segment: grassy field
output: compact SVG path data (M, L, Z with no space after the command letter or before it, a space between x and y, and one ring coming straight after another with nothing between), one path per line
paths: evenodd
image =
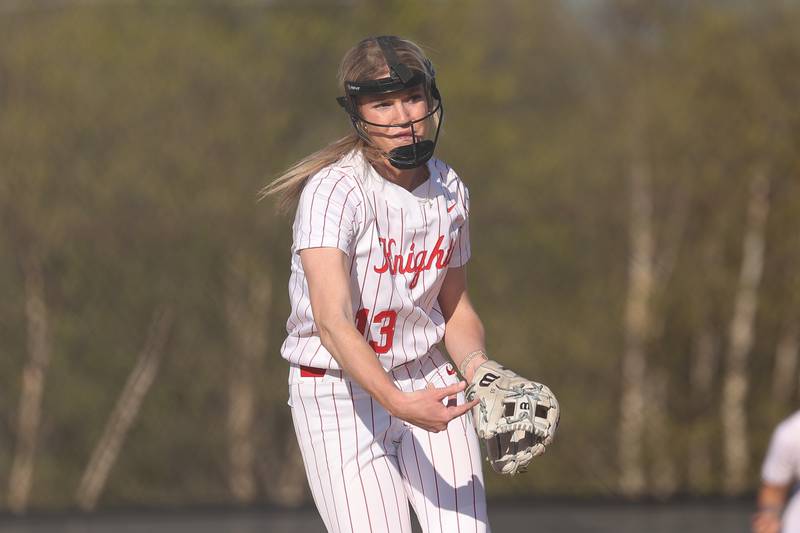
M641 504L579 503L560 502L556 503L494 503L489 508L494 532L579 533L706 533L712 532L749 533L749 516L753 508L749 502L701 502L665 504ZM0 517L0 533L294 533L317 532L325 530L314 508L295 510L279 510L267 509L236 511L232 510L209 510L130 512L104 513L92 515L45 515L26 518Z

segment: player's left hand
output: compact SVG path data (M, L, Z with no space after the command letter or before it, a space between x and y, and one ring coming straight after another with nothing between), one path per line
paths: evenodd
M478 367L466 392L467 399L480 401L473 411L477 433L484 442L490 463L496 472L506 474L524 472L533 458L543 454L552 442L560 419L560 407L553 393L547 386L525 379L494 361L488 360Z

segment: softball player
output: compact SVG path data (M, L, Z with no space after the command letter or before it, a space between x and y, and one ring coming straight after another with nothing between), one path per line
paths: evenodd
M304 159L267 187L265 194L279 193L287 206L296 202L289 290L292 308L281 355L290 362L289 403L313 498L329 532L411 532L409 501L425 532L489 532L479 446L471 417L464 415L478 402L466 402L455 366L468 381L484 357L484 328L467 295L465 266L470 256L468 190L453 170L433 155L444 114L431 63L415 43L392 36L364 39L345 55L338 74L345 94L337 100L351 118L354 132ZM436 347L443 340L452 362Z
M778 425L774 433L762 468L762 484L758 497L758 512L754 518L752 531L755 533L800 533L800 498L796 495L786 504L792 485L800 481L800 410Z

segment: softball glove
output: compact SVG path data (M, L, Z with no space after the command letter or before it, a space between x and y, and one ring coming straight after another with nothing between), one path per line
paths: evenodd
M525 379L494 361L488 360L476 369L470 385L466 390L466 398L470 401L477 398L481 401L472 410L478 436L483 440L490 464L497 473L507 474L524 473L533 458L543 454L552 442L559 422L560 412L559 404L548 386Z

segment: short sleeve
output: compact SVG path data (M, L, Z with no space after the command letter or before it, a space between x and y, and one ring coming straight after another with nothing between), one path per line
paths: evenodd
M339 248L350 256L357 231L361 201L358 186L354 178L340 172L326 169L311 177L305 185L298 204L293 230L294 247L295 253L307 248L328 247Z
M782 425L777 428L772 437L769 447L762 469L762 480L767 483L777 485L786 485L792 482L796 468L798 457L798 445L792 437L792 433L789 426Z
M458 196L458 201L462 203L464 211L464 220L458 232L458 235L453 245L453 253L449 265L451 267L460 267L466 264L471 256L470 235L469 229L470 217L470 206L469 191L467 187L459 180L457 192Z

